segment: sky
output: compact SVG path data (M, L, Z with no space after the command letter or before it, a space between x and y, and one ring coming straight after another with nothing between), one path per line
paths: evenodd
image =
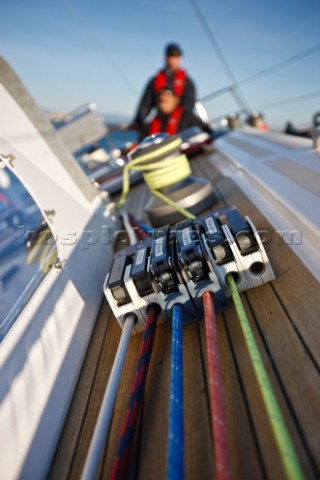
M94 102L100 112L133 118L145 84L163 65L163 53L165 45L172 41L179 43L184 51L183 66L195 83L198 99L230 84L230 80L195 11L194 4L197 4L237 81L250 108L262 110L270 127L282 128L288 119L298 126L310 124L312 115L320 109L320 48L313 54L274 73L251 83L240 85L242 80L308 49L320 45L320 0L269 0L265 2L254 0L66 0L0 0L0 53L15 70L41 108L48 110L72 110L87 102ZM239 108L233 97L228 93L204 103L210 119L214 119ZM290 104L283 101L318 92L318 95Z

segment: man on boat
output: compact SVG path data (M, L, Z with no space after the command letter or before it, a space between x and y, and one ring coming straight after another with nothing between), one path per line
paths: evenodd
M164 87L158 92L156 104L157 108L157 113L150 123L151 124L146 124L140 129L141 133L141 139L147 136L162 132L166 132L170 135L173 135L194 126L198 126L202 130L208 133L213 133L209 125L204 123L200 118L196 116L182 104L182 97L177 94L174 88L170 85L164 85Z
M192 112L195 101L195 88L193 83L186 73L185 70L180 67L182 54L181 48L176 43L169 43L165 50L165 67L161 70L149 81L141 99L140 103L138 107L136 116L131 127L138 130L142 128L146 119L153 108L157 108L157 99L161 90L168 85L173 89L174 93L180 97L180 102L185 111L189 111Z
M252 127L257 128L261 130L269 130L269 127L267 123L265 122L264 117L262 113L258 111L255 111L251 112L247 119L247 123Z

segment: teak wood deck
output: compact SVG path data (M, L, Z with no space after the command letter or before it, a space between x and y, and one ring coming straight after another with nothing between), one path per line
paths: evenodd
M235 204L243 215L248 214L257 227L272 232L272 242L265 246L276 276L276 281L241 294L258 346L307 479L320 479L320 317L320 286L288 246L283 244L268 222L230 178L223 178L216 172L213 161L218 154L214 153L209 160L205 154L191 161L194 174L211 179L221 200L214 207L227 203ZM262 479L279 480L285 477L233 304L230 300L230 309L217 317L220 354L221 358L226 415L231 454L233 479ZM121 331L107 304L103 301L70 409L49 475L50 480L80 479L81 474L120 337ZM166 452L168 420L170 349L170 332L167 324L160 324L158 328L141 411L130 462L128 479L166 479ZM207 383L204 321L184 327L185 466L187 480L213 479L212 441L210 428L208 388ZM108 479L118 446L120 431L128 401L142 337L142 333L132 337L117 397L111 429L100 465L99 478ZM130 192L130 211L141 218L145 201L149 194L144 185L139 185Z

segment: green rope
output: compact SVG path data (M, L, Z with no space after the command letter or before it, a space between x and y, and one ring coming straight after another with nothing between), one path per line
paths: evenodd
M272 429L280 454L283 467L286 473L287 478L291 480L302 480L305 478L300 466L299 461L287 429L282 415L271 385L255 340L242 302L235 282L233 276L229 272L227 279L243 333L259 386L260 390Z

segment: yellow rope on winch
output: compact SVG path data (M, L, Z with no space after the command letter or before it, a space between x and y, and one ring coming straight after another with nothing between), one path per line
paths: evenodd
M159 198L159 199L177 209L180 213L188 218L195 218L192 214L180 206L159 190L169 187L189 177L192 173L188 159L183 153L175 158L169 158L151 163L144 163L151 160L155 155L154 151L130 161L123 169L123 191L117 208L121 208L125 202L130 188L129 171L142 171L144 179L152 194ZM181 143L181 139L177 137L177 140L160 148L156 152L157 156L164 155L179 147Z

